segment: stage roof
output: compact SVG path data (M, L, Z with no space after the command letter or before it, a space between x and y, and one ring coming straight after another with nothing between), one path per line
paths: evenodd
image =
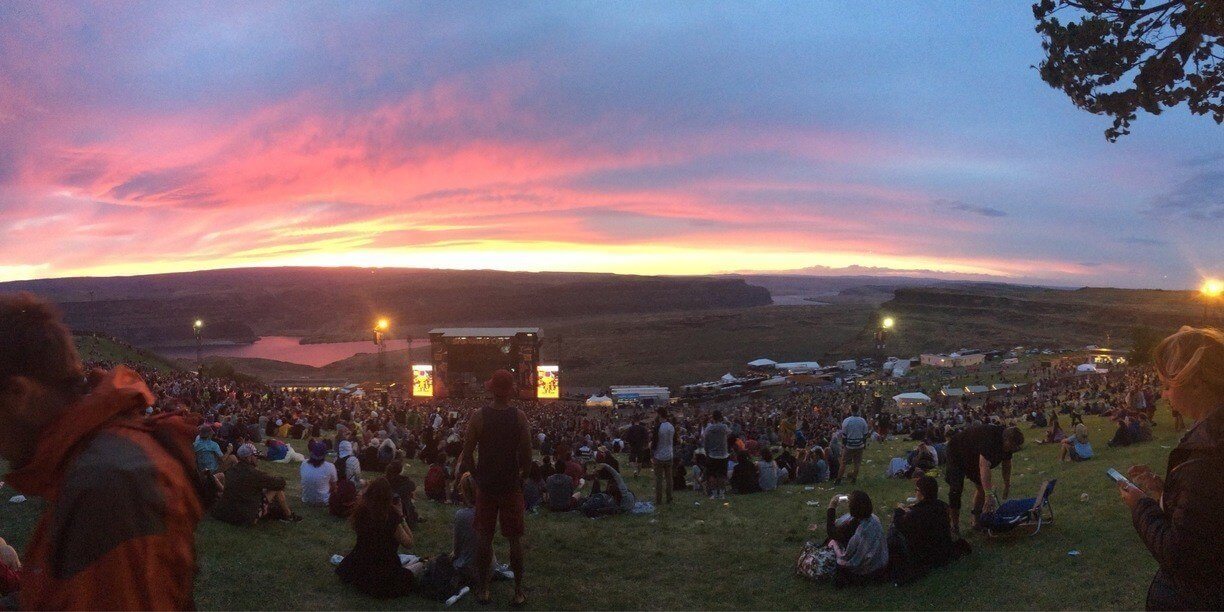
M440 334L444 338L465 337L480 337L511 338L521 333L541 335L541 328L535 327L524 327L520 328L506 327L472 327L468 328L438 328L430 330L429 335Z

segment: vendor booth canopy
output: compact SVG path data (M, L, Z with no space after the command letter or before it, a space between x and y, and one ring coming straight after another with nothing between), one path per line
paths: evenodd
M586 400L585 405L588 407L612 407L614 404L612 397L597 395L593 395Z
M893 396L893 400L898 403L917 403L930 402L931 398L926 394L919 392L908 392Z
M761 358L749 362L746 364L750 367L759 368L765 368L777 366L777 362L766 358Z

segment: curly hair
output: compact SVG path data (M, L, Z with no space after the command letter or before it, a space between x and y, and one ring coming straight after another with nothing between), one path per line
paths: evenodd
M0 296L0 385L17 376L29 378L51 387L66 391L75 391L81 387L84 375L83 368L73 342L71 333L62 321L60 312L53 304L26 292Z

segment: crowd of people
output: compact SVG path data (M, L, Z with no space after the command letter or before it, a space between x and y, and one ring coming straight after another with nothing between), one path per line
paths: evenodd
M864 449L881 439L909 439L916 445L888 471L915 481L914 498L893 512L887 530L867 493L857 489L829 502L825 541L812 553L829 561L831 581L840 586L920 576L969 552L958 522L966 480L973 485L972 519L989 510L997 490L1010 497L1012 456L1024 448L1028 431L1040 431L1034 443L1060 444L1059 460L1082 461L1093 458L1083 415L1109 416L1119 426L1110 446L1149 440L1160 384L1177 411L1196 423L1174 470L1161 479L1146 468L1132 470L1132 486L1120 489L1149 548L1161 563L1162 601L1221 603L1220 590L1176 555L1204 551L1202 524L1215 525L1219 509L1219 410L1224 347L1217 331L1189 330L1167 342L1154 370L1132 368L1084 377L1048 370L1028 383L984 399L942 398L928 409L896 413L872 385L794 386L779 394L649 414L593 413L569 402L528 404L514 400L513 377L498 371L487 383L489 398L417 401L333 390L279 388L182 372L80 363L55 310L34 298L19 295L0 302L0 391L0 453L14 468L6 480L21 491L47 498L50 516L70 516L88 506L90 521L43 520L23 556L0 542L0 588L14 590L22 607L183 608L191 605L195 524L206 515L244 529L264 521L300 522L295 505L317 506L349 521L357 542L336 568L340 580L370 595L389 597L414 593L446 597L468 587L486 603L495 565L491 546L498 527L509 544L514 606L524 605L524 512L577 512L593 517L652 511L652 505L632 490L624 474L653 471L653 508L670 505L683 489L717 500L730 495L763 495L789 484L858 483ZM453 543L445 553L401 561L399 550L414 550L419 503L454 504ZM153 554L163 566L145 590L117 593L99 586L150 572L135 562ZM261 462L299 463L300 498L289 499L286 479L261 468ZM404 467L417 460L428 468L420 492ZM51 570L34 575L20 572L23 560ZM947 486L947 502L941 501L937 473ZM102 509L97 496L123 500Z

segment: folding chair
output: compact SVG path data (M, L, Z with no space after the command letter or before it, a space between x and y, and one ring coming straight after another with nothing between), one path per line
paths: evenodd
M1030 530L1027 535L1036 535L1044 524L1053 522L1054 516L1050 500L1057 480L1053 479L1042 483L1037 496L1033 498L1015 499L998 504L994 511L981 514L979 521L989 537L996 537L1016 531Z

